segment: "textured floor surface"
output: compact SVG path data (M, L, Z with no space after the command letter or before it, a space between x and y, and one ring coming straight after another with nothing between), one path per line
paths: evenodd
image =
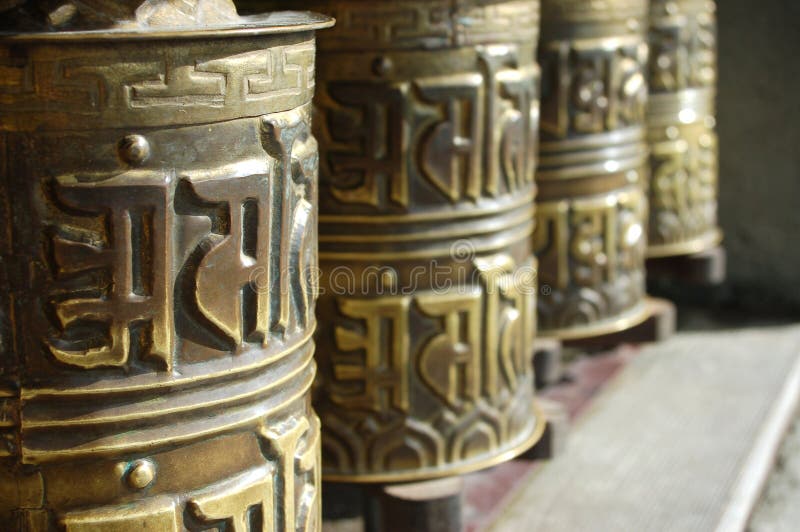
M566 452L534 475L492 527L496 531L545 531L550 532L635 530L640 531L714 531L735 494L741 503L742 474L752 462L753 451L787 389L788 381L797 375L797 365L800 354L800 326L785 327L681 334L660 345L648 347L611 383L574 428ZM784 530L757 527L754 521L754 530Z
M800 528L800 419L796 419L782 446L776 466L769 480L762 498L753 517L750 528L750 532L797 532Z

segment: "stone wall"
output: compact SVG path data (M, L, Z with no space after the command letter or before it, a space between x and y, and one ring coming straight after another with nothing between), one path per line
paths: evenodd
M718 116L721 156L720 179L720 214L728 257L728 295L750 308L782 308L800 311L800 58L800 3L795 0L719 0L719 109Z

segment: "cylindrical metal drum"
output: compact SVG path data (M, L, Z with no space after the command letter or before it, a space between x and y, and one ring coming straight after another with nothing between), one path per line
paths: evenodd
M320 255L322 275L316 357L320 368L320 387L314 401L323 423L323 472L326 480L361 482L420 480L478 469L508 459L530 446L539 437L544 421L534 408L531 360L535 323L535 262L531 252L539 72L534 56L539 22L539 0L403 0L394 2L305 0L298 4L336 17L338 26L321 37L314 127L320 142Z
M717 140L715 129L716 36L715 3L711 0L651 0L650 17L650 42L651 54L649 75L650 93L648 108L648 136L651 147L650 215L648 257L661 257L697 253L718 245L722 234L717 225L717 201L718 179Z
M72 30L19 32L12 23L36 28L37 14L47 3L2 15L5 33L0 34L0 279L0 528L7 530L205 530L219 527L235 530L319 530L319 422L310 405L315 288L301 272L316 261L318 147L309 129L314 82L315 30L331 25L329 17L287 13L242 21L227 2L182 3L149 1L120 24L109 24L133 2L60 3L43 26L64 25ZM80 11L91 4L100 11Z
M540 160L536 178L539 189L537 200L537 224L534 245L540 268L539 327L543 334L568 339L620 331L646 317L644 264L646 240L647 199L644 192L648 173L645 128L647 46L646 42L647 0L612 0L601 2L581 0L542 0L542 37L539 54L542 71L542 94Z

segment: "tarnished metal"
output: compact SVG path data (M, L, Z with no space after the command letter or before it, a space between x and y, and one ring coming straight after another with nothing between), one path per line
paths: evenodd
M337 27L321 36L314 125L321 149L320 230L321 288L317 358L321 382L314 401L323 423L323 469L326 480L383 483L463 473L505 460L529 447L542 431L543 420L534 407L531 356L535 319L535 260L531 254L539 71L534 59L540 10L537 0L406 0L390 2L308 0L290 3L337 17Z
M583 337L623 330L646 317L644 275L647 205L645 189L648 173L645 125L647 49L647 2L643 0L611 0L597 3L583 0L542 0L542 37L539 54L542 71L542 94L540 160L536 178L539 189L537 200L537 224L534 247L540 266L539 330L544 334L567 338Z
M302 272L316 263L317 145L308 128L314 83L315 31L332 23L321 15L285 13L238 21L229 2L21 2L1 16L5 32L0 35L0 275L2 279L0 374L0 521L2 529L89 531L108 530L319 530L319 423L310 406L315 287ZM57 25L71 30L42 31Z
M718 245L721 239L721 232L717 225L718 159L715 125L716 67L716 33L715 4L712 0L652 0L650 10L650 39L651 55L649 75L650 97L648 108L648 136L651 148L650 214L648 256L658 257L696 253Z

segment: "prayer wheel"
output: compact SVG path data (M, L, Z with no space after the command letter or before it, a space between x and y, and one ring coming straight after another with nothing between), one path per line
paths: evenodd
M583 338L621 331L647 318L644 265L646 249L648 155L645 121L647 93L646 77L648 50L646 40L648 3L644 0L609 0L600 2L580 0L542 0L542 37L539 48L542 77L540 156L536 179L538 187L534 247L539 263L539 327L542 334L563 339Z
M717 246L722 238L717 223L718 163L717 138L715 131L716 39L715 3L710 0L652 0L650 11L650 42L651 56L649 72L650 97L648 107L648 137L651 147L650 215L648 256L654 258L697 253Z
M323 423L323 477L331 481L392 483L459 474L502 462L527 449L540 436L544 423L533 402L532 343L535 332L536 265L530 245L534 221L534 177L538 114L539 69L534 59L540 18L537 0L404 0L392 2L306 0L290 4L336 17L336 28L320 36L314 128L320 143L320 236L321 288L316 358L321 371L314 401ZM246 2L253 7L275 6L276 2Z
M317 266L317 145L310 131L316 31L333 23L322 15L283 13L241 20L227 1L151 2L3 2L0 17L0 280L0 527L4 530L128 531L137 530L320 530L320 424L311 407L315 286L306 269Z

